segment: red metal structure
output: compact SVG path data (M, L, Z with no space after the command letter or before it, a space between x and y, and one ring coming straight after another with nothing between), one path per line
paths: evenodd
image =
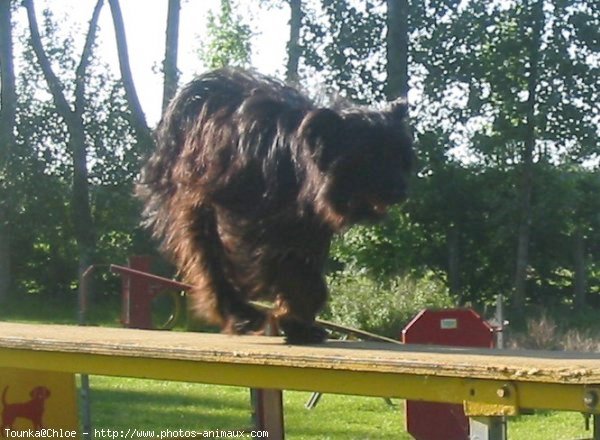
M494 329L471 309L451 309L447 310L423 310L406 326L402 333L402 342L409 344L429 344L451 346L476 347L485 347L492 348L494 344ZM464 412L462 405L414 401L406 401L406 429L417 440L469 440L469 422Z
M112 272L120 273L122 280L122 308L121 321L124 327L142 329L152 329L157 328L152 318L152 304L155 298L159 295L167 293L178 295L182 291L186 291L190 289L189 285L154 275L149 273L151 265L151 256L131 256L129 260L129 267L114 265L110 266ZM170 327L178 317L180 309L180 299L177 295L174 300L174 312L166 323L159 327L165 329Z

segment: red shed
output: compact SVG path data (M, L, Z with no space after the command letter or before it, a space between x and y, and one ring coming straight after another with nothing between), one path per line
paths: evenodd
M471 309L450 309L446 310L423 310L408 324L402 332L402 342L409 344L429 344L451 346L478 347L494 348L494 329ZM415 401L406 401L406 430L417 440L469 440L469 423L462 405Z

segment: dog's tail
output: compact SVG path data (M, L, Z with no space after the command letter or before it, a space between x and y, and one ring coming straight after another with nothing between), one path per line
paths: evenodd
M147 160L142 169L135 191L136 195L144 204L143 216L144 220L143 225L153 232L154 237L160 240L164 239L166 232L171 221L169 213L169 203L176 191L177 185L174 178L174 173L180 173L185 170L176 169L179 160L189 136L207 100L208 90L202 91L198 84L194 82L187 86L175 97L166 110L154 134L156 148Z
M179 158L185 142L185 133L189 127L184 127L183 114L187 115L186 121L191 121L193 117L192 113L198 113L201 108L184 108L186 104L180 93L171 103L165 112L154 134L156 148L147 160L141 171L140 177L136 185L135 194L144 203L143 217L145 226L152 230L154 236L159 239L163 239L169 222L168 204L175 191L175 185L173 181L174 168ZM193 102L200 107L202 102L198 100Z
M198 146L193 146L194 139L203 136L198 130L218 111L220 116L233 113L246 94L244 87L231 79L229 70L221 69L201 76L186 85L169 104L154 134L156 147L142 169L139 181L136 187L136 194L144 204L144 212L145 226L152 230L156 238L163 239L170 222L169 213L171 208L169 203L177 188L184 180L197 178L202 172L200 164L203 155ZM183 161L181 155L186 155Z
M7 384L4 389L2 393L2 403L3 407L6 407L7 404L6 397L9 386Z

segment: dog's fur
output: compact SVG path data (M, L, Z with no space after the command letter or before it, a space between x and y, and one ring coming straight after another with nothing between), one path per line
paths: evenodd
M2 401L3 407L1 419L2 423L0 427L0 437L6 429L13 429L14 422L18 418L24 418L31 421L34 430L38 430L43 429L43 417L45 406L45 401L50 397L50 393L49 389L43 386L38 386L32 389L30 393L30 400L20 403L7 403L6 396L8 389L7 385L2 392Z
M310 343L325 340L326 332L314 324L315 315L325 303L327 294L323 271L333 233L358 222L377 220L384 216L388 207L405 199L406 183L412 160L412 140L407 123L407 105L400 101L391 104L388 111L342 110L319 108L297 91L277 81L255 73L231 69L221 69L200 76L187 85L170 104L156 132L157 148L144 167L136 193L144 201L146 222L187 281L196 286L191 296L196 308L207 318L231 333L246 333L259 330L265 324L265 315L247 303L248 299L267 298L276 300L274 315L290 343Z

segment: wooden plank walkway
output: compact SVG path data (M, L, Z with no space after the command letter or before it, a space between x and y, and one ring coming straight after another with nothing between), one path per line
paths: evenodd
M521 408L570 410L600 414L600 354L532 351L517 351L389 344L376 342L332 341L320 345L304 346L287 346L280 337L236 336L108 328L0 323L0 366L40 370L172 380L265 388L403 398L465 404L468 413L482 415L516 415Z

